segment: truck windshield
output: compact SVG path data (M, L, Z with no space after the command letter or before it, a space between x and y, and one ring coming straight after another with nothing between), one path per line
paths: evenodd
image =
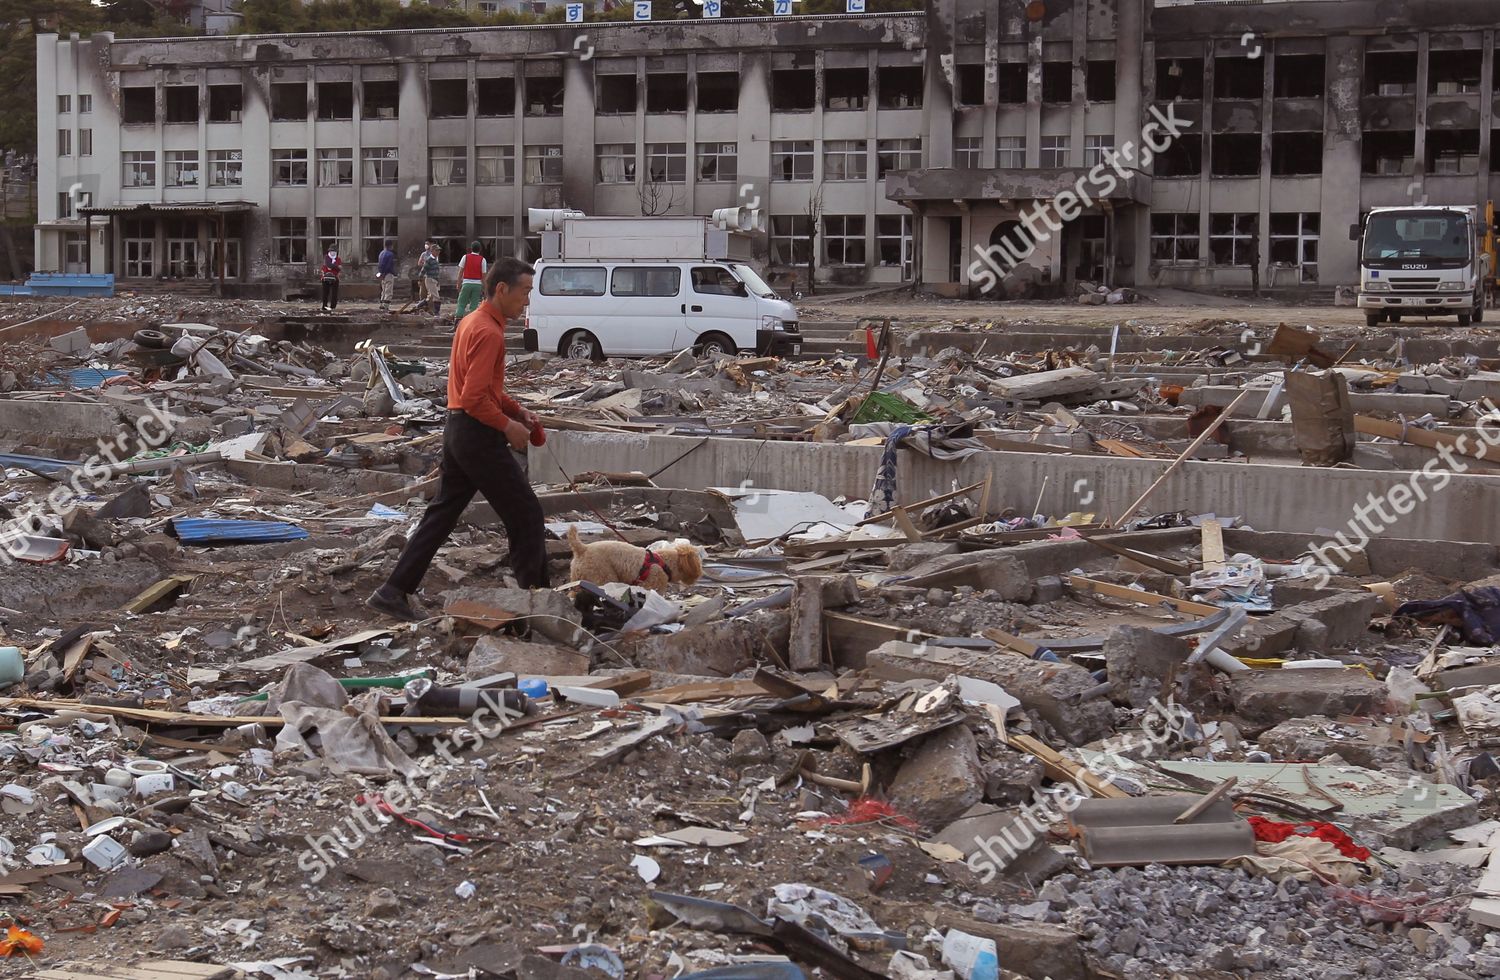
M754 295L766 298L775 298L776 294L766 282L751 268L747 264L735 263L731 267Z
M1429 211L1425 212L1394 212L1371 215L1365 230L1363 260L1369 266L1393 268L1408 264L1420 263L1439 268L1455 268L1467 265L1470 260L1469 221L1464 213L1453 211Z

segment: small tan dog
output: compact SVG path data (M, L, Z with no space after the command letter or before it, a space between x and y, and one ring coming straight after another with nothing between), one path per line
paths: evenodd
M642 586L655 591L664 591L669 584L692 586L703 574L702 562L696 547L685 541L678 541L657 552L621 541L581 542L576 526L570 526L567 537L573 556L569 576L573 581L588 581L600 586L612 582Z

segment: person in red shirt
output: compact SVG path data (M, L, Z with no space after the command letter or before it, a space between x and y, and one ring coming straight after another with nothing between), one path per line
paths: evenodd
M510 566L521 589L544 588L549 584L542 508L514 452L544 443L544 431L538 418L505 393L505 323L526 309L532 286L533 268L518 260L505 257L491 267L484 281L486 300L459 324L453 340L448 389L448 409L438 490L386 582L367 599L367 607L407 622L421 619L410 602L438 549L444 544L476 493L481 493L503 522L509 540Z
M323 257L320 269L320 275L322 287L322 307L324 311L332 312L336 310L337 305L342 264L336 248L330 247Z

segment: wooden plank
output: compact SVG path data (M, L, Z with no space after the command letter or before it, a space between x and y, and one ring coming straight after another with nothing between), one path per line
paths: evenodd
M1094 390L1104 380L1102 375L1086 368L1069 367L997 380L988 385L990 392L1000 397L1021 401L1040 401L1067 395L1075 395Z
M1223 570L1226 564L1221 522L1214 520L1204 520L1200 527L1201 533L1203 567L1205 571L1218 572Z
M84 865L78 862L68 864L34 868L20 869L0 878L0 889L14 888L17 894L30 885L47 879L56 875L69 874L82 870Z
M827 552L843 552L864 549L885 549L903 546L911 543L903 536L886 538L845 539L799 542L788 542L783 549L783 553L788 556L798 556L819 554Z
M820 669L823 664L823 606L822 602L823 578L815 576L808 576L798 579L794 586L790 612L789 655L789 668L795 671L811 671Z
M1111 455L1133 458L1148 458L1153 455L1120 440L1102 439L1095 443Z
M899 506L892 511L892 516L897 527L909 541L922 541L923 533L917 529L905 507Z
M1116 519L1105 522L1109 526L1120 526L1133 516L1164 482L1211 437L1224 422L1228 420L1241 402L1252 393L1252 389L1245 389L1240 392L1204 430L1183 451L1141 495Z
M62 667L64 680L71 683L83 661L93 647L95 640L95 635L91 632L80 637L71 644L63 654L62 659Z
M306 663L342 650L353 648L371 640L390 635L393 631L389 629L376 629L365 631L311 647L294 648L230 665L225 669L255 672L267 672L274 671L300 663Z
M1117 545L1101 537L1080 530L1080 536L1093 545L1114 554L1167 574L1185 576L1191 574L1191 569L1187 564L1138 550Z
M197 575L175 575L157 582L120 608L124 612L139 615L149 608L195 581Z
M1068 782L1087 790L1095 796L1103 798L1126 798L1128 794L1097 776L1082 765L1064 757L1039 740L1025 734L1010 734L1007 741L1011 747L1037 757L1054 780Z
M1099 594L1149 605L1157 605L1164 604L1178 611L1204 617L1223 612L1220 607L1139 590L1078 576L1067 576L1067 584L1075 590Z
M998 629L989 629L981 632L982 636L995 642L1000 646L1025 656L1034 658L1042 646L1030 640Z
M498 629L517 618L517 614L493 605L466 599L453 599L444 606L444 614L490 630Z
M1444 446L1452 452L1472 458L1482 460L1489 457L1487 441L1481 437L1469 438L1465 437L1460 444L1458 436L1451 436L1432 432L1413 426L1405 426L1400 423L1356 415L1354 419L1356 432L1363 434L1388 438L1407 444L1436 450Z
M839 667L856 669L865 667L865 657L869 652L887 641L896 640L919 643L925 640L936 639L935 635L884 622L864 619L843 613L824 611L823 619L834 664Z
M230 967L216 964L185 961L169 961L153 960L143 962L140 967L159 971L174 977L191 978L198 980L216 980L232 976L236 971Z

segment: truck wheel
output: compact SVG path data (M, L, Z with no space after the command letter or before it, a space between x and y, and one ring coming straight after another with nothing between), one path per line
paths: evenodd
M731 338L721 333L714 332L705 334L701 337L695 349L697 356L702 357L708 357L725 355L732 356L738 354L738 348Z
M1484 318L1485 304L1482 296L1476 303L1473 311L1472 322L1476 324L1483 322Z
M574 359L587 359L597 362L603 361L604 357L602 349L596 337L586 330L576 330L564 337L559 354Z
M1467 326L1471 325L1473 318L1472 313L1464 312L1466 313L1459 313L1457 317L1459 326Z
M1373 328L1378 326L1381 322L1382 318L1380 314L1367 314L1366 319L1367 327Z

